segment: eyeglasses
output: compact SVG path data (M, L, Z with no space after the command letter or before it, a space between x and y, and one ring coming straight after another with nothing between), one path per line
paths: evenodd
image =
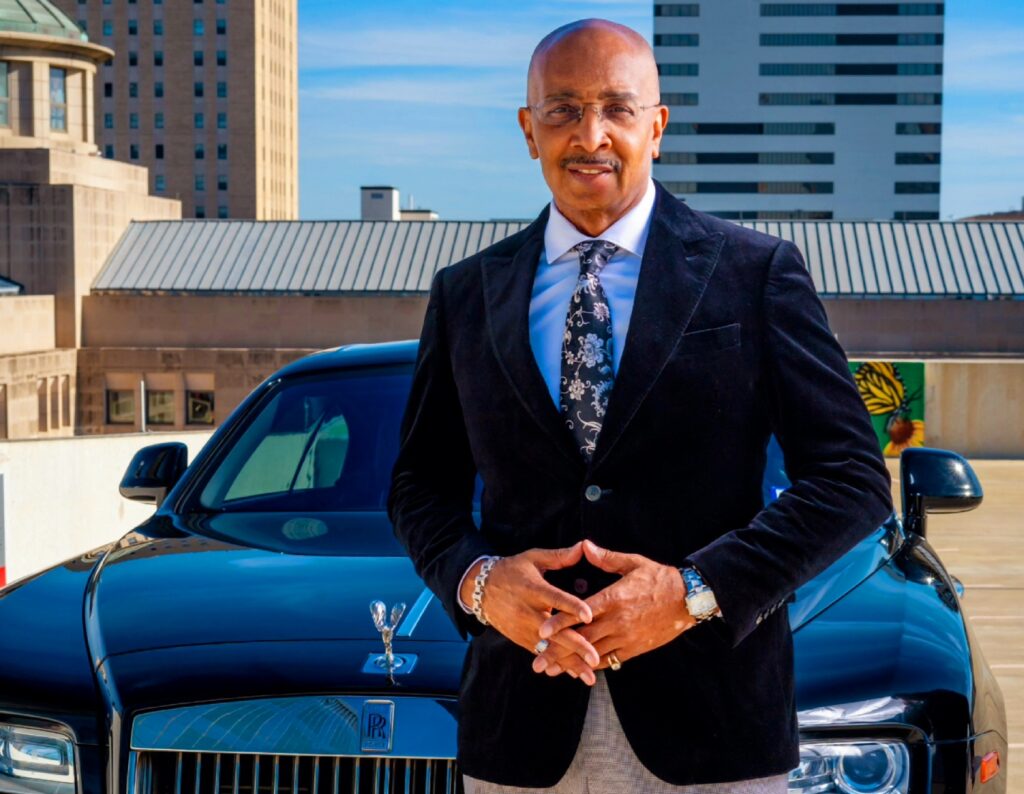
M642 105L630 100L610 100L600 103L583 103L572 100L555 99L536 105L526 105L536 111L542 124L553 127L564 127L582 121L587 106L594 108L599 120L606 119L615 126L625 128L634 125L639 121L640 115L645 110L660 106L660 104Z

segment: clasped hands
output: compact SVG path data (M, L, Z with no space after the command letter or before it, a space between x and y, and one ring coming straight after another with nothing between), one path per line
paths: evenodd
M588 539L563 549L532 549L500 559L488 574L483 597L483 610L491 626L509 639L534 653L539 639L548 639L548 647L533 659L533 671L553 676L565 672L591 686L596 682L595 671L609 666L608 654L614 652L620 663L667 643L697 623L685 607L685 588L678 569L638 555L601 548ZM585 557L595 567L619 574L621 578L584 601L544 580L544 571L572 566ZM478 563L466 578L461 595L466 604L471 602L473 580L482 563Z

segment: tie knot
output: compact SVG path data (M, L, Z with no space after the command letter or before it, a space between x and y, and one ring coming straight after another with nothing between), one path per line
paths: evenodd
M587 273L597 275L603 268L614 253L618 250L618 246L605 240L586 240L573 247L578 253L580 261L580 274Z

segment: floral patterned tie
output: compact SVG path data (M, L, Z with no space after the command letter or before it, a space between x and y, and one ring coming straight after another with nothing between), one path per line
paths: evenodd
M609 306L598 276L618 247L604 240L587 240L574 247L580 258L580 273L569 307L563 339L560 386L560 403L563 419L579 445L580 451L588 463L592 456L607 408L614 377L613 369L612 330Z

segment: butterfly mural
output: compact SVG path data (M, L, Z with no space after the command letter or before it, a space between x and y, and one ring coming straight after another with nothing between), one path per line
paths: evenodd
M924 364L919 362L902 363L877 361L850 364L859 393L873 421L885 456L896 457L908 446L924 446L924 409L923 398Z

